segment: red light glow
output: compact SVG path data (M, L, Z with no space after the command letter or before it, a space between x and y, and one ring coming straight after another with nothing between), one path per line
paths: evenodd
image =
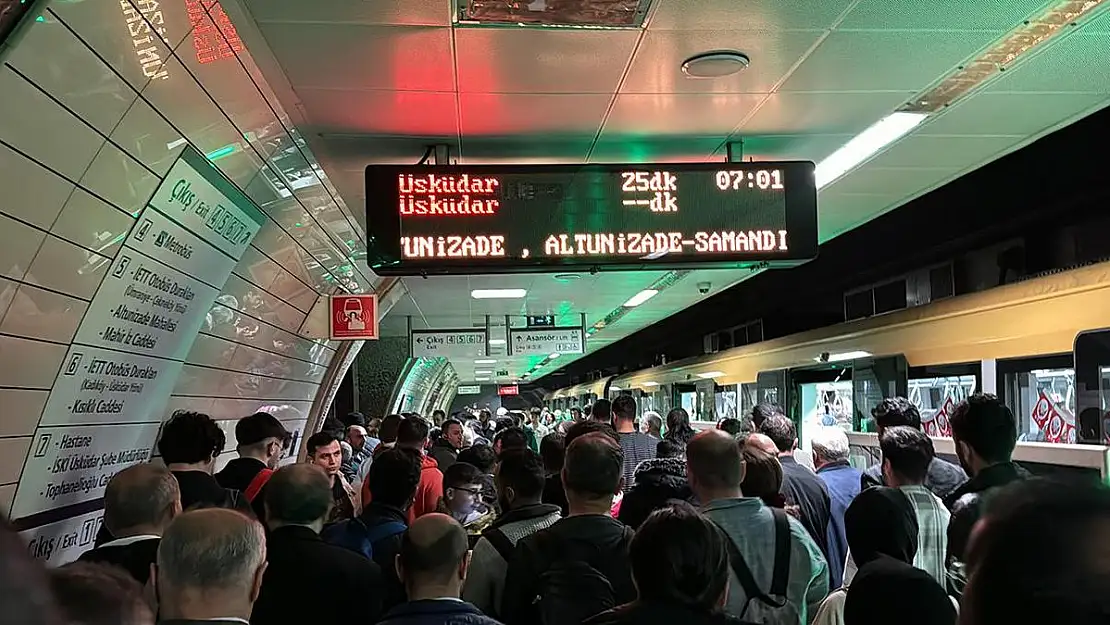
M501 184L499 179L492 177L471 176L467 174L456 175L439 175L433 174L423 175L403 174L398 176L399 212L402 216L425 215L442 215L447 216L470 215L494 215L500 206L500 200L490 197L478 197L484 195L489 196L498 193Z
M217 0L185 0L186 10L193 29L193 41L198 63L205 64L232 57L244 50L244 46L233 24Z

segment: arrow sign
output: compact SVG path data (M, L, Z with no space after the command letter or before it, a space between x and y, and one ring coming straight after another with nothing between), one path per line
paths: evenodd
M486 356L487 334L484 329L469 329L449 330L420 330L412 332L411 341L411 353L413 358L426 357L454 357L465 358Z
M512 355L547 355L552 353L567 354L579 354L584 353L585 340L582 328L578 327L567 328L524 329L509 329L512 337Z

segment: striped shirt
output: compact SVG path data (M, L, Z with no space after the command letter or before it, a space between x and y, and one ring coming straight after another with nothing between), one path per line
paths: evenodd
M656 458L656 449L659 441L650 435L637 431L637 432L620 433L620 443L624 457L623 470L625 481L623 491L627 492L634 485L635 472L640 462Z
M947 544L947 530L950 519L950 513L941 500L923 485L901 486L900 490L906 494L914 509L918 523L918 546L913 565L929 573L942 587L946 587L947 577L945 564Z

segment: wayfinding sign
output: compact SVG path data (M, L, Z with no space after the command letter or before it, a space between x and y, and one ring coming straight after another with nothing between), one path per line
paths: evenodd
M419 330L411 332L411 354L412 358L427 357L481 357L487 355L487 332L483 329L467 329L449 330Z
M548 355L553 353L564 354L577 354L584 353L585 338L581 326L571 328L527 329L509 329L509 341L510 355Z
M149 459L172 391L193 342L237 262L265 222L265 215L198 152L187 146L137 218L93 298L69 348L42 413L15 496L11 515L16 519L101 498L108 480L122 468ZM81 545L92 518L85 509L70 515L61 512L52 526L54 549Z

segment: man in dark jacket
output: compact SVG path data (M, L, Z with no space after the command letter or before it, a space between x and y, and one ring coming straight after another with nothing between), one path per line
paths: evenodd
M277 466L285 450L291 442L291 436L277 419L269 413L259 412L240 419L236 424L235 434L239 458L232 460L214 476L217 482L226 489L232 489L242 492L250 502L257 518L263 520L264 510L262 490L271 473Z
M785 497L787 505L795 505L799 507L801 521L823 554L828 560L828 527L831 515L831 501L825 484L815 473L795 460L793 453L797 445L796 427L792 421L780 413L765 419L761 426L761 432L772 440L776 446L783 473L781 492Z
M656 445L657 458L642 461L635 471L635 483L623 498L618 519L635 530L644 522L651 513L666 506L671 501L689 501L693 495L687 480L685 461L682 457L682 449L673 441L661 440Z
M579 567L590 566L610 583L615 606L632 601L636 595L627 554L633 531L609 515L613 500L623 487L623 452L611 433L596 431L579 436L567 436L572 441L567 448L562 477L569 503L570 515L549 527L519 541L507 571L501 613L503 620L510 625L532 625L540 621L540 607L535 601L536 597L555 596L554 589L545 586L542 579L556 570L569 570L569 566L555 566L570 563ZM567 606L560 603L560 608L588 610L589 606L571 601ZM613 606L609 605L585 615L567 615L567 622L578 616L585 618ZM575 594L575 588L565 588L562 596Z
M907 426L922 430L920 413L915 405L903 397L885 398L872 409L872 415L879 437L887 427ZM967 475L963 469L938 457L934 457L929 466L924 486L942 500L947 497L967 480ZM882 474L882 462L867 468L861 478L861 489L885 485Z
M982 515L984 500L995 491L1009 483L1029 477L1028 473L1010 460L1017 441L1016 421L1010 409L994 394L974 394L956 406L950 420L955 447L960 463L972 477L963 485L948 496L944 501L952 513L948 528L947 553L950 584L957 593L963 590L963 561L972 528Z
M497 621L484 615L473 605L459 599L461 590L468 568L468 542L465 530L451 517L443 514L431 513L418 518L404 535L396 567L401 570L409 600L389 611L381 622L382 625L500 625Z
M462 423L456 419L452 418L444 421L441 429L442 435L433 445L429 453L436 462L441 472L446 472L449 467L457 461L458 454L464 443Z
M349 623L361 622L374 623L380 618L384 587L381 569L378 564L346 549L323 542L319 535L332 502L330 477L319 467L306 463L289 465L277 471L267 484L265 504L270 531L267 541L267 565L258 598L254 604L250 620L252 625L282 625L292 622ZM357 597L358 601L312 601L305 604L290 602L289 598L300 594L307 597Z
M115 474L109 482L105 491L103 523L115 538L79 556L81 561L107 564L123 568L142 585L149 580L151 566L155 561L160 538L167 525L181 512L180 492L177 481L167 469L151 463L134 465Z

